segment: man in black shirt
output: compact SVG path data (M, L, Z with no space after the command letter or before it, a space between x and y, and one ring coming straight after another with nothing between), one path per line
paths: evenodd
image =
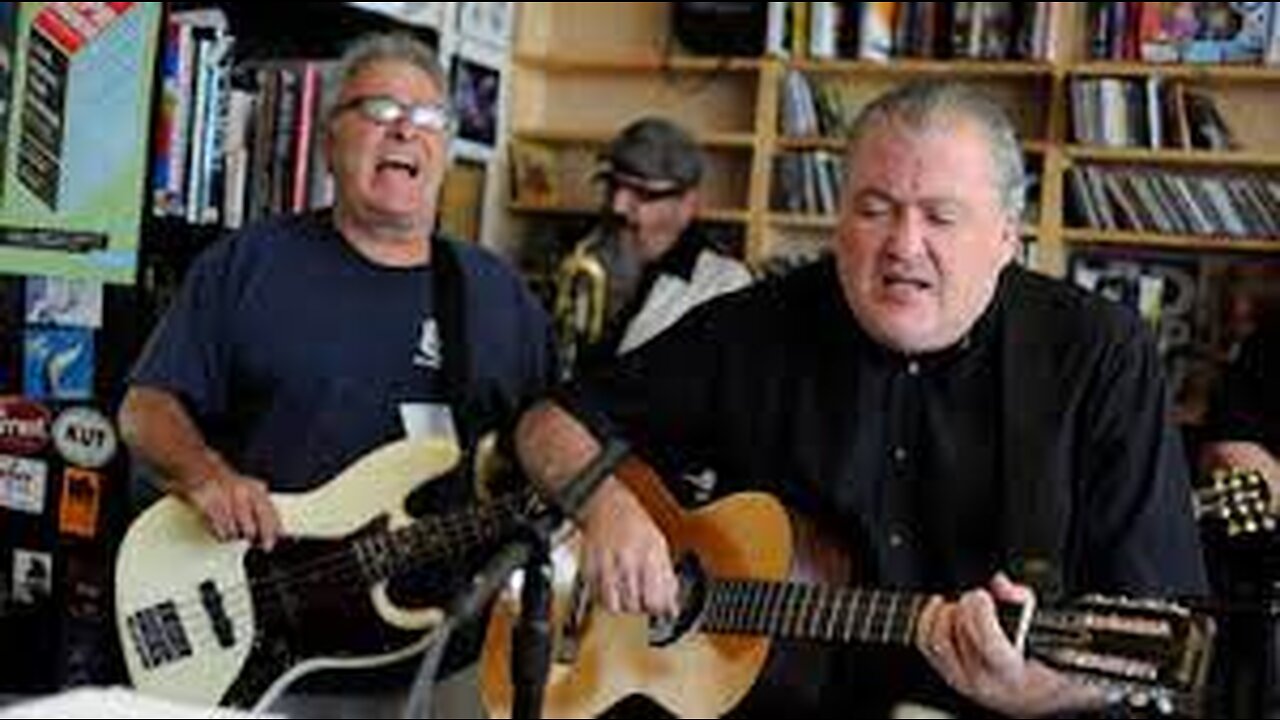
M993 601L1026 599L1031 590L1004 577L1005 571L1050 593L1094 591L1161 596L1201 594L1206 586L1179 443L1167 420L1169 406L1159 358L1139 319L1121 309L1015 266L1024 182L1020 147L1006 117L989 101L961 86L928 84L903 87L869 107L854 129L847 156L849 172L835 239L835 258L699 308L668 333L603 372L587 376L523 417L516 442L534 480L555 487L584 465L606 435L623 435L665 473L693 463L716 468L723 492L755 487L775 492L790 507L838 531L848 548L861 550L862 584L940 592L921 616L916 639L921 654L894 660L855 658L829 678L822 702L827 713L855 706L880 714L919 684L902 678L942 679L963 697L1001 713L1029 716L1099 705L1102 695L1019 655L998 627ZM586 540L585 565L607 607L657 614L675 609L676 586L664 538L628 490L610 479L579 517ZM922 654L935 673L916 667ZM953 601L941 596L969 589Z
M1206 446L1202 462L1207 468L1228 467L1259 471L1269 484L1274 498L1280 496L1280 427L1280 384L1268 381L1266 375L1280 367L1280 317L1274 315L1243 342L1239 354L1226 372L1213 405L1209 423L1210 443Z

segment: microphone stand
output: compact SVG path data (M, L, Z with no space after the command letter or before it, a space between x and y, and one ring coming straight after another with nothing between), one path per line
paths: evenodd
M468 586L456 595L448 605L445 619L433 632L435 638L424 655L404 710L404 718L431 718L431 686L436 677L441 657L454 629L467 620L482 613L515 570L524 568L519 616L512 630L511 679L514 691L513 718L541 718L544 691L550 668L551 650L551 625L550 621L552 566L550 558L551 537L565 518L575 516L581 507L626 455L630 448L621 440L611 439L583 470L552 497L548 510L522 522L514 536L494 554Z

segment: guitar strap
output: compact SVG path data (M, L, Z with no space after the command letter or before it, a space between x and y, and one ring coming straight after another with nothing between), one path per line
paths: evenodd
M466 331L466 282L463 267L453 242L437 234L432 237L431 262L434 277L432 307L435 314L443 349L440 396L451 410L462 456L459 466L469 476L476 437L474 396L471 390L471 350Z

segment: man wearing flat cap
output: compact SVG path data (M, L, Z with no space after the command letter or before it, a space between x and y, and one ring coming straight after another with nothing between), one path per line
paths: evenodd
M705 168L700 150L687 131L663 118L644 117L626 126L603 150L598 178L604 187L603 223L576 247L568 262L580 267L583 262L599 265L596 281L604 284L603 324L598 333L589 333L565 360L566 368L577 372L589 366L611 362L614 357L633 350L668 328L690 309L714 297L744 287L753 280L745 264L718 251L692 225L700 204L698 187ZM561 273L562 284L574 281L574 273Z

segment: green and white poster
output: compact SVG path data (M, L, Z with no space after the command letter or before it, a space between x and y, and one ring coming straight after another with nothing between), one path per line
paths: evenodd
M4 2L0 11L0 122L4 129L0 160L0 273L65 277L126 284L134 282L146 176L152 81L161 15L160 3L124 2Z

